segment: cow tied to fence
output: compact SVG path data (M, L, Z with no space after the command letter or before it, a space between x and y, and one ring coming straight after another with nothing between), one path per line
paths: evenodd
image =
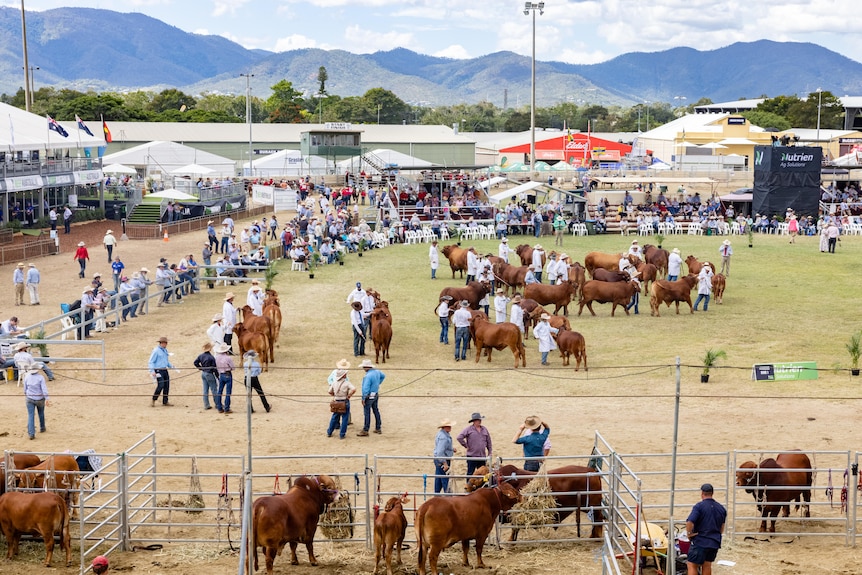
M65 500L57 494L45 492L35 493L9 492L0 496L0 527L7 541L7 561L18 555L20 536L26 534L38 535L44 540L46 552L45 566L50 568L55 544L55 535L60 535L60 549L66 552L66 567L71 566L70 519Z
M375 518L374 527L375 563L374 573L377 573L381 558L385 560L387 575L393 575L392 562L393 548L397 549L397 564L402 565L401 552L406 533L408 523L403 511L403 505L409 501L406 493L400 496L390 498L385 505L383 511Z
M811 462L807 455L799 451L780 453L775 459L767 458L759 464L749 460L739 465L736 475L737 486L745 487L746 492L753 495L762 518L759 532L767 532L767 519L770 522L769 532L775 533L775 524L780 511L785 517L789 516L790 502L802 502L802 512L805 517L810 517L810 503L813 478Z

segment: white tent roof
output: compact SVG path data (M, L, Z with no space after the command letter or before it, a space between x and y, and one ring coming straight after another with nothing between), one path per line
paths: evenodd
M18 151L56 149L97 147L106 145L101 127L97 125L98 121L91 121L87 126L94 136L78 129L76 122L58 122L67 132L68 136L64 137L58 133L48 129L48 121L46 117L28 112L7 104L0 103L0 150L7 151Z
M862 152L852 151L852 152L834 159L831 164L835 166L848 167L862 166Z
M507 180L508 179L504 177L496 176L488 180L483 180L477 184L482 188L488 188L488 186L495 186Z
M493 203L499 203L504 200L506 200L517 195L543 186L544 184L540 182L528 182L496 194L489 196L489 200Z
M404 167L430 167L435 165L430 162L426 161L416 157L389 149L382 148L372 150L369 155L375 156L389 165ZM345 169L351 169L358 165L361 157L357 156L355 157L346 159L337 163L338 168L343 171ZM368 171L377 172L371 169Z
M268 176L287 175L299 175L307 173L311 169L318 171L332 167L332 163L320 156L303 156L299 150L285 149L253 161L253 168L256 175ZM244 170L248 170L250 164L246 161L243 165Z
M195 196L186 193L172 188L149 194L145 197L152 198L156 198L178 200L183 201L198 200Z
M190 164L195 164L212 169L214 175L233 175L235 168L235 162L230 159L174 142L154 141L104 156L103 160L104 164L113 163L120 163L130 166L147 168L147 172L160 172L167 174Z

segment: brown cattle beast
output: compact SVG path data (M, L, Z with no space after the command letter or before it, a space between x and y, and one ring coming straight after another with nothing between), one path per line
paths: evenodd
M7 560L11 560L18 552L20 538L22 534L39 535L44 540L46 551L45 566L50 567L53 555L55 533L60 535L60 548L66 552L66 567L71 566L71 552L69 522L70 521L65 501L56 493L32 493L10 492L0 496L0 527L7 541Z
M286 494L258 498L253 504L253 524L254 570L258 571L258 546L264 549L267 575L272 575L275 556L280 555L286 543L290 544L292 566L299 563L296 554L297 543L304 543L307 549L310 563L313 567L318 564L313 551L313 543L320 515L324 512L325 506L336 499L337 493L333 479L325 474L314 477L299 477Z
M18 472L16 474L20 484L27 488L33 487L38 488L57 489L68 493L72 517L76 517L80 475L80 470L75 457L68 455L50 455L39 464Z
M468 552L471 539L475 541L478 568L486 568L481 556L485 541L490 533L500 512L508 510L522 498L519 493L512 485L504 484L491 489L481 489L468 495L456 497L433 497L427 501L418 509L415 524L418 541L418 559L419 575L426 575L425 563L427 556L431 573L438 574L437 562L440 552L458 542L462 542L463 566L469 567Z
M240 357L243 357L246 352L250 350L254 350L264 365L264 371L268 371L268 366L270 354L269 341L265 334L257 331L249 330L246 326L245 322L238 322L234 327L234 332L237 336L237 340L240 351Z
M639 289L637 282L626 282L610 283L594 280L590 280L585 283L579 303L579 310L578 315L581 315L584 306L586 305L593 316L596 315L592 307L592 302L605 303L612 303L612 317L614 317L616 306L622 306L626 314L629 315L629 311L624 308L630 303L633 296Z
M611 271L619 271L619 262L623 254L609 254L601 252L590 252L585 257L585 268L593 278L593 270L601 268Z
M389 498L382 512L375 518L374 527L375 561L374 573L377 573L381 558L385 557L386 570L388 575L392 575L392 562L393 546L397 551L397 564L402 565L401 553L403 542L405 538L408 523L403 511L403 504L407 503L408 499L406 493L402 496Z
M519 304L523 311L523 315L525 332L525 339L529 339L530 327L535 326L543 309L535 300L529 299L522 299ZM537 309L539 310L538 315L534 315Z
M797 451L780 454L776 459L767 458L758 465L750 460L742 463L736 475L737 485L745 487L746 492L751 493L755 499L762 518L759 532L767 532L767 519L770 520L769 532L775 533L775 523L780 512L789 517L789 503L802 501L803 513L804 517L810 517L809 503L811 498L812 470L810 460L806 454Z
M534 300L541 305L549 305L553 304L555 306L554 313L555 315L562 307L564 315L568 315L567 305L571 302L575 295L576 289L574 282L570 281L565 281L556 285L546 285L538 283L527 285L524 292L525 297Z
M263 308L263 315L270 319L273 339L271 343L271 347L277 347L279 338L282 321L282 314L280 308L280 304L277 292L273 290L266 290L266 297Z
M663 302L669 307L672 302L676 302L676 313L679 314L679 306L680 302L686 302L689 306L692 314L693 310L690 292L697 283L697 277L691 274L674 281L660 280L655 281L651 287L650 297L651 315L656 316L660 316L660 306Z
M483 349L487 349L488 362L491 362L492 349L502 350L509 346L514 356L514 367L518 368L519 358L523 367L526 367L525 350L521 333L517 326L508 322L493 324L486 318L474 317L471 321L476 347L476 362L478 362Z
M467 269L467 250L459 247L456 245L448 245L442 248L443 255L448 259L452 273L453 280L456 271L460 271L460 277L464 278L464 273Z
M588 370L587 363L587 358L585 348L585 339L580 333L572 331L562 330L554 335L562 358L564 367L570 365L570 357L573 355L576 361L576 366L575 370L578 371L582 360L583 360L585 372Z
M658 268L653 264L641 262L635 266L639 274L638 277L643 286L643 291L644 295L648 294L648 288L651 282L656 281L658 274Z
M524 266L516 267L504 262L494 264L493 269L495 277L501 282L505 293L508 295L510 287L514 293L520 287L525 286L525 278L530 266Z
M661 274L666 277L667 273L669 254L668 250L659 248L650 244L645 244L643 250L644 262L653 264Z
M252 308L247 305L242 307L242 322L248 331L261 333L266 337L267 341L268 356L263 356L261 358L268 357L270 362L274 362L274 342L276 338L273 324L269 317L265 315L261 316L254 315Z
M717 304L722 304L723 298L723 294L725 290L726 284L726 277L722 274L717 274L712 276L712 280L713 296Z
M631 277L628 273L619 271L611 271L601 268L596 268L593 273L592 276L595 281L610 282L624 282L629 281Z
M19 469L26 469L41 464L41 459L37 455L29 453L13 453L12 467L9 471L14 474L14 470ZM6 474L5 463L0 460L0 495L6 492Z
M569 279L575 283L575 297L578 297L582 288L586 281L585 276L585 268L578 262L574 262L569 271Z
M700 262L694 255L690 255L684 260L687 266L690 274L697 276L700 272L703 266L706 265L710 266L715 274L715 268L713 264L709 262Z
M469 301L471 309L479 309L479 301L490 291L490 287L487 283L472 281L465 286L461 287L447 287L440 291L440 299L445 295L450 295L453 299L450 307L453 307L463 300Z
M524 244L518 246L515 250L516 253L519 257L523 266L531 266L532 264L533 253L534 249L531 246ZM542 266L544 268L547 258L547 254L543 253L541 260Z
M380 363L382 354L382 361L384 364L389 356L389 349L392 337L391 317L388 311L388 307L378 307L372 312L370 320L372 340L374 344L376 357L375 361Z

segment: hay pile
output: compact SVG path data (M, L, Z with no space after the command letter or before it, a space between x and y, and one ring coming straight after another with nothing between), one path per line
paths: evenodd
M354 512L351 506L349 492L341 490L340 480L336 477L335 482L339 491L339 495L338 499L327 507L319 522L319 526L323 535L329 539L351 539L353 535Z
M522 501L516 504L510 512L510 522L514 527L523 528L538 528L555 524L555 510L558 504L552 494L547 475L542 467L539 472L521 491Z

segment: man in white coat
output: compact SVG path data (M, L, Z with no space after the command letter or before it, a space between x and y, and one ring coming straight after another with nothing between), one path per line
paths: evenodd
M523 309L520 305L521 299L522 299L520 294L516 294L512 297L509 317L509 321L517 326L520 332L524 335L524 314Z
M438 244L437 240L433 240L429 249L429 258L431 270L431 280L436 279L436 273L439 266L439 261Z
M509 303L510 299L504 295L504 290L501 288L497 288L494 299L495 319L495 323L503 323L507 321L507 304Z
M233 305L233 301L236 295L229 291L225 296L222 313L223 342L230 348L232 345L232 339L234 326L236 325L236 311Z
M213 316L211 325L207 330L206 334L208 339L214 346L221 343L224 343L224 332L222 324L223 316L220 312Z
M258 280L252 280L252 286L248 289L247 300L247 305L252 308L252 311L254 315L259 317L263 315L262 310L265 296L259 285Z
M541 244L535 244L532 255L532 263L537 282L541 284L542 280L543 258L545 253L542 248Z
M498 250L498 256L502 259L507 263L509 263L509 254L515 252L509 246L507 237L503 237L499 245Z
M467 258L467 276L465 285L472 281L476 281L476 278L479 272L479 259L474 247L468 247Z
M673 248L668 258L668 274L667 281L675 281L679 279L680 271L681 271L682 259L680 255L680 250L677 248Z
M542 365L549 365L547 358L549 352L557 348L556 343L551 334L557 334L559 329L551 327L549 323L550 315L544 312L540 317L540 322L533 329L533 335L538 341L539 352L541 353L542 361Z

